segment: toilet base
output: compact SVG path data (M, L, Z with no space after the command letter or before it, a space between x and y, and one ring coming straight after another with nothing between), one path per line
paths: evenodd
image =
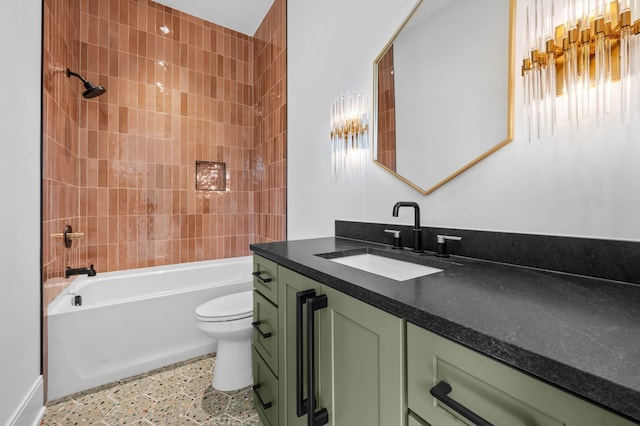
M224 391L228 391L240 389L251 385L253 380L252 373L251 350L251 338L247 339L235 340L230 341L222 340L218 342L217 354L213 374L212 387L217 390Z

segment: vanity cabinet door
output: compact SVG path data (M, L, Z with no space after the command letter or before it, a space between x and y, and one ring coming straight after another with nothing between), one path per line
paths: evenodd
M413 413L410 412L408 416L408 426L431 426Z
M597 426L633 425L624 419L487 357L411 324L407 324L407 374L408 408L426 422L440 426L467 424L484 424L518 426ZM489 423L480 423L472 421L452 408L451 399ZM451 400L438 399L433 394L434 388L436 394L443 395Z
M306 410L298 417L297 354L296 317L299 295L311 290L315 298L326 298L327 306L314 313L314 363L316 412L327 410L327 425L336 426L375 425L406 426L406 406L404 386L404 350L405 322L400 319L333 289L280 266L279 271L279 297L278 310L280 322L280 350L279 354L281 426L306 426L308 421ZM302 397L308 399L308 378L307 347L309 335L308 324L308 306L311 302L312 298L302 305Z
M382 311L332 288L323 285L319 291L327 297L327 307L319 311L316 326L316 333L320 335L318 364L320 369L319 385L320 389L319 407L328 409L329 424L335 426L372 425L388 425L401 426L406 425L404 382L404 350L405 322L399 318Z
M297 401L298 395L296 382L297 378L296 365L296 320L298 293L305 292L311 290L318 294L320 287L319 283L304 276L279 265L278 270L279 287L278 292L278 317L280 334L279 339L279 372L280 388L279 392L280 408L280 426L307 426L307 415L297 416ZM304 337L302 347L302 369L305 373L301 376L303 380L302 397L307 398L307 383L306 376L307 366L306 337ZM303 330L306 330L307 306L306 302L302 307L302 322ZM318 334L316 332L316 350L318 347L317 342Z

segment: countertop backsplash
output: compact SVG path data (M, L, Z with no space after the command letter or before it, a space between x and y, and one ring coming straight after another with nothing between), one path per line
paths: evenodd
M640 285L640 242L557 236L428 227L422 227L424 250L436 252L436 235L462 236L461 241L448 241L447 246L450 254L523 266L624 282ZM392 245L393 237L390 233L383 232L387 229L400 230L403 247L409 247L412 243L412 225L385 224L345 221L335 221L335 236L352 239Z

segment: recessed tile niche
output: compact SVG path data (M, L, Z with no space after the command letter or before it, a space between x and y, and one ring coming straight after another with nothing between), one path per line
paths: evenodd
M195 176L196 190L213 191L226 191L226 163L220 162L216 162L196 161Z

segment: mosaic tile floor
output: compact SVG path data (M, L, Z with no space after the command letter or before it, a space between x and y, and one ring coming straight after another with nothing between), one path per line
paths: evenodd
M204 425L263 426L253 407L253 394L250 387L232 392L223 392L215 390L211 387L211 381L215 356L203 356L76 394L47 404L46 412L40 424L42 426L91 425L111 426L116 425L182 425L189 426Z

